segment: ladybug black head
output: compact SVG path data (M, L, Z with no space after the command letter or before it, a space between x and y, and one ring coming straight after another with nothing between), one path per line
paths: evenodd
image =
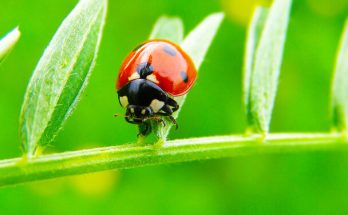
M152 82L148 80L144 79L137 79L131 81L121 88L118 92L118 96L120 103L123 107L127 109L125 118L127 122L135 124L139 124L144 123L147 119L152 118L155 116L171 116L172 113L178 109L177 103L166 94L159 86Z
M149 107L133 105L128 105L125 118L127 122L135 124L140 124L144 122L144 120L152 116L153 114L153 112L151 108Z

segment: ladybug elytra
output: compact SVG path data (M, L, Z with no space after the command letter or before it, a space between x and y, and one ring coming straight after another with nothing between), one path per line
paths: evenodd
M141 124L150 119L160 119L160 116L167 116L176 125L176 121L171 115L180 107L174 99L174 97L185 95L193 85L197 77L197 73L192 60L179 46L169 41L163 40L149 40L136 47L125 59L120 69L116 86L119 101L122 107L126 109L126 113L125 118L127 122L134 124Z

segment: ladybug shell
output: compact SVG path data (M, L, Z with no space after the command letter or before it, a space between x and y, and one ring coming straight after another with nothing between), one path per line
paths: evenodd
M129 82L136 79L143 78L153 82L159 86L164 91L173 96L181 96L188 92L195 82L197 76L197 72L191 59L179 46L171 42L164 40L149 40L135 48L126 58L121 66L116 85L116 89L119 90Z

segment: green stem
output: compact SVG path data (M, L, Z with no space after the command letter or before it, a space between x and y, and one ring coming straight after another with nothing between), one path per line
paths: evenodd
M246 137L241 135L221 136L197 138L185 139L169 141L163 146L158 148L150 145L144 146L138 146L134 144L99 148L45 155L28 160L21 158L17 158L0 161L0 186L4 186L13 184L78 174L111 169L120 169L179 162L246 155L273 152L283 152L307 150L315 150L342 147L348 146L348 140L344 135L336 133L320 133L304 134L294 133L292 134L269 134L264 141L261 136L257 135L250 137Z

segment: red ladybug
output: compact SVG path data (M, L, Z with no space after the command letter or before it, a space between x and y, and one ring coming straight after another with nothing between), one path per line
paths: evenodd
M150 119L160 119L160 116L167 116L176 124L176 120L172 117L172 113L178 110L179 106L173 98L177 96L181 96L187 93L193 85L197 77L197 72L191 59L179 46L169 41L163 40L149 40L138 46L126 57L120 69L116 85L119 101L122 107L126 108L126 113L125 118L127 122L135 124L141 124Z

